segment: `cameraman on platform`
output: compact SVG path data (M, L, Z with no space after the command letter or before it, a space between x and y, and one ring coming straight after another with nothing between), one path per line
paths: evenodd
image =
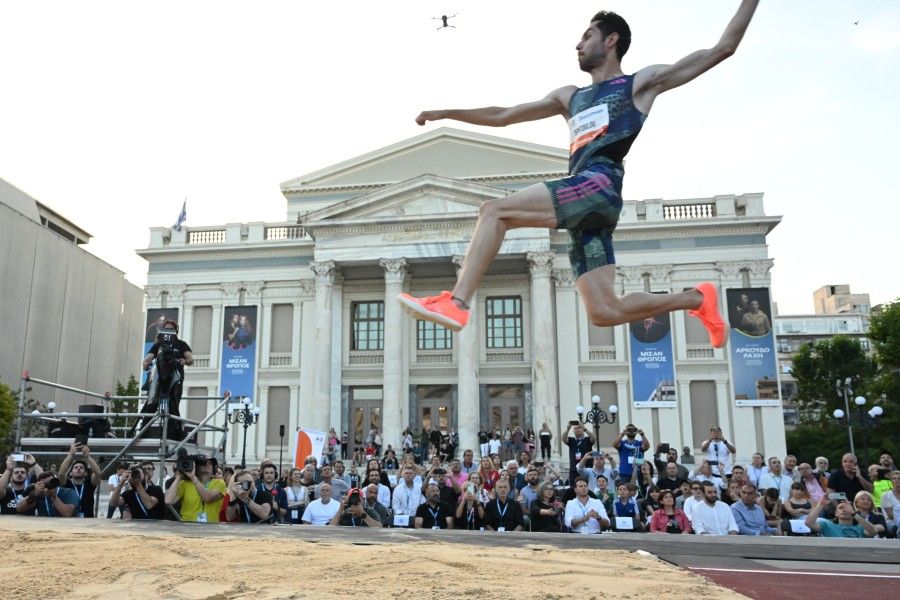
M181 521L198 522L218 522L221 506L227 490L224 480L212 478L213 466L211 460L204 455L190 456L185 455L178 458L174 481L165 494L165 503L171 506L181 501L180 512Z
M178 380L173 387L169 399L169 410L170 414L180 417L179 405L181 397L184 378L184 367L193 364L193 357L191 348L187 343L177 337L179 329L177 323L172 320L166 320L163 324L163 330L157 334L156 342L151 347L143 360L143 368L148 371L153 361L158 358L162 350L171 350L171 358L174 362L174 369L179 375ZM164 341L167 331L174 331L170 341ZM148 398L148 405L154 405L158 402L158 398ZM181 423L178 422L177 429L182 429ZM157 371L157 378L160 371L158 364Z
M95 518L95 492L100 482L100 475L101 469L92 456L88 446L75 441L71 444L68 454L60 466L59 471L59 479L62 487L72 489L78 498L78 510L75 516L90 518ZM80 452L83 457L75 459L76 452Z
M71 517L77 513L79 501L75 492L71 488L60 487L59 479L50 472L43 472L37 479L34 485L24 489L24 499L18 503L16 509L18 514L59 517Z
M110 499L110 506L121 507L123 520L161 520L165 518L165 500L162 488L145 479L144 470L138 467L134 467L119 476L119 480Z

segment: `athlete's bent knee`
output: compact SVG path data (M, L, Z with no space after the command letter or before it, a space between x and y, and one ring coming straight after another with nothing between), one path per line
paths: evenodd
M591 324L597 327L608 327L617 325L622 323L620 316L620 312L612 305L604 303L596 306L591 306L588 310L588 316Z

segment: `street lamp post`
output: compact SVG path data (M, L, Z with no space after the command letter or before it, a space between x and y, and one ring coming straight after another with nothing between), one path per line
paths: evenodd
M614 404L610 405L607 413L600 408L601 397L597 395L593 395L591 399L592 408L586 412L584 407L580 405L575 408L580 422L592 423L595 435L595 443L599 444L599 432L600 424L605 423L615 423L618 407Z
M241 401L244 407L237 409L233 407L228 408L228 421L232 424L242 423L244 433L243 440L242 457L240 467L242 469L246 468L246 457L247 431L249 427L257 422L261 411L259 407L255 406L249 397L243 397Z
M873 427L878 417L884 414L883 408L877 404L864 413L864 407L868 400L862 396L856 396L853 401L856 408L858 425L863 429L864 441L864 449L863 462L868 462L868 429ZM851 453L855 454L849 398L853 391L851 387L851 377L843 381L837 379L836 388L838 395L843 397L845 402L845 410L837 409L832 412L835 419L839 420L846 419Z

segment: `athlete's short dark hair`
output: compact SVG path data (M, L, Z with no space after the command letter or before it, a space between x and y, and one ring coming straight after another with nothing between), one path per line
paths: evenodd
M612 33L617 33L619 36L616 46L616 53L619 60L623 58L630 46L631 40L631 31L626 21L619 15L611 11L600 11L591 19L591 23L596 22L604 38L608 36Z

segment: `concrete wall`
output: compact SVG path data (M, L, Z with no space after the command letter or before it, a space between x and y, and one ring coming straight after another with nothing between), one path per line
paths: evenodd
M92 391L114 391L116 381L126 382L129 374L138 374L142 348L143 314L143 293L140 288L128 282L120 271L0 202L0 315L3 325L0 329L0 377L5 384L17 390L22 370L28 370L32 377ZM55 391L33 384L32 397L41 402L55 401L61 410L89 402L82 395Z

